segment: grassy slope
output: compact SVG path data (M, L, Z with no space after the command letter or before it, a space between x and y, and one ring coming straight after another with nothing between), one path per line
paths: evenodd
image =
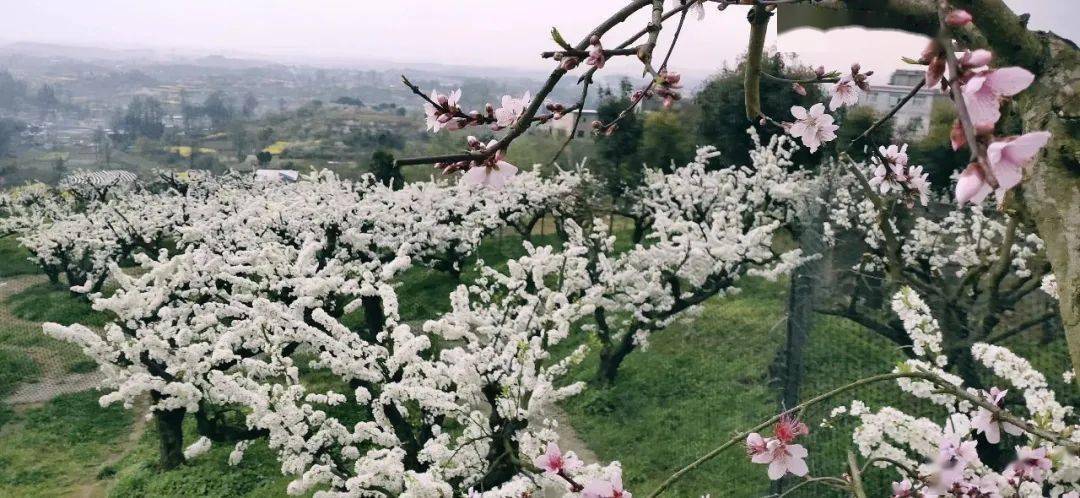
M618 459L623 463L628 487L637 494L650 492L672 472L778 411L777 396L769 384L769 367L785 335L783 322L786 285L748 279L743 294L706 303L702 315L692 323L677 325L652 337L650 351L633 353L626 362L615 386L607 390L590 389L564 405L580 435L602 459ZM889 370L901 353L843 320L819 319L806 352L807 371L804 398L865 375ZM764 467L750 463L739 445L684 477L666 496L760 496L770 493ZM833 430L818 427L829 408L808 411L803 417L811 427L811 436L804 441L811 453L812 475L837 475L843 470L835 465L850 446L850 425L839 424ZM898 398L893 385L882 385L836 401L828 407L846 403L856 397L879 407ZM592 356L577 370L578 379L588 379L596 362ZM819 488L797 496L830 496ZM879 487L888 475L870 479Z
M8 236L6 237L0 237L0 278L21 275L38 273L38 267L27 259L32 254L20 246L14 236Z
M86 392L58 397L43 406L16 413L10 411L0 415L0 421L4 422L0 429L0 496L39 497L52 497L72 494L82 485L93 481L103 461L122 446L130 430L133 414L118 407L103 409L97 404L98 392Z

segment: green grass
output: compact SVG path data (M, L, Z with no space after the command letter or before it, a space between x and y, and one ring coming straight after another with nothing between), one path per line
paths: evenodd
M672 473L735 435L778 413L778 388L771 383L770 368L786 335L785 321L786 284L746 279L741 295L707 301L700 317L689 324L678 324L652 336L650 351L634 353L626 360L615 385L609 389L591 388L564 403L576 430L602 460L620 460L625 468L624 477L634 494L650 492ZM901 358L899 350L844 320L817 317L805 354L806 374L802 392L804 399L860 377L889 370ZM750 463L740 443L689 474L669 489L668 496L762 496L771 492L764 466ZM832 430L818 427L831 408L860 398L872 406L883 406L898 399L899 391L894 384L881 384L809 411L803 415L812 432L803 440L810 452L811 475L840 475L843 456L850 447L851 423L838 423ZM577 379L588 380L597 362L592 355L576 371ZM819 488L790 496L814 497L834 496ZM874 489L888 484L889 474L869 478Z
M19 320L0 324L0 395L10 393L17 384L35 380L40 375L57 375L65 373L85 373L97 369L96 364L84 355L77 346L45 335L41 329L41 322L55 322L67 325L78 323L92 327L99 327L107 323L107 315L92 309L90 304L71 295L68 291L57 289L46 283L31 286L9 297L0 306L4 306Z
M34 381L40 373L39 367L25 352L17 350L0 347L0 397L5 396L14 391L19 384Z
M5 237L0 237L0 278L38 273L40 271L38 267L27 259L32 254L20 245L14 236L9 236Z
M234 446L227 444L215 444L209 452L191 460L179 468L168 472L161 472L156 466L157 456L157 434L151 423L134 451L105 471L115 475L115 483L110 487L109 496L126 498L145 497L246 497L254 498L284 496L284 491L290 479L282 475L274 453L269 449L264 441L257 441L246 451L244 459L236 466L228 466L228 456ZM197 438L192 422L186 426L185 443L194 442Z
M0 420L8 419L0 429L0 496L39 497L65 496L84 484L93 483L101 465L112 454L120 450L130 430L133 418L131 412L118 408L101 408L96 401L100 393L87 392L58 397L43 406L18 413L7 410L0 414Z
M678 467L689 462L730 437L735 431L752 425L776 412L776 395L768 388L769 372L783 329L777 325L784 311L773 294L783 291L781 286L752 282L752 289L734 298L707 302L701 317L688 324L677 324L651 337L649 351L632 353L623 365L613 388L591 388L564 403L570 419L584 441L603 460L620 460L624 468L624 483L636 494L646 494ZM763 469L755 469L740 448L733 449L690 474L669 491L669 496L758 496L766 491L768 482ZM590 380L597 363L593 354L573 372L577 380Z
M74 296L67 290L59 289L47 283L42 283L28 288L17 294L10 296L5 304L10 307L12 314L21 319L33 322L54 322L66 325L77 323L91 327L99 327L105 325L109 320L109 316L105 313L93 310L90 303Z

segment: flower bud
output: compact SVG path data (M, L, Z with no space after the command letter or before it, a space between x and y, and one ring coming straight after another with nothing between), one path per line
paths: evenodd
M953 27L960 27L968 24L972 22L972 17L970 13L965 10L957 9L948 13L945 18L946 24Z
M806 96L807 92L805 88L800 84L796 82L792 84L792 88L794 92L802 96Z
M599 45L600 43L600 39L598 36L594 35L590 38L590 44L593 45Z
M826 73L824 66L819 66L815 69L815 73L818 78L823 78Z

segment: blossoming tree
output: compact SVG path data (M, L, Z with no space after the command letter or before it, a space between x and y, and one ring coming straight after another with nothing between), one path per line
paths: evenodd
M457 104L460 94L428 96L406 80L407 84L426 101L429 123L434 131L492 125L506 133L487 144L472 143L463 153L398 160L398 166L432 163L445 170L468 170L477 166L493 172L511 143L534 124L560 118L583 105L594 76L613 57L637 57L651 79L635 93L628 114L644 99L659 96L668 106L679 98L680 79L667 65L689 11L704 13L710 5L728 11L734 5L748 5L750 32L744 78L747 117L751 122L784 128L812 150L833 139L836 126L823 104L792 108L794 122L784 123L782 117L764 116L760 104L761 59L771 17L788 9L810 10L818 14L842 13L832 24L897 29L929 36L932 41L923 53L909 61L927 66L927 77L882 120L889 119L923 87L940 87L955 102L959 117L954 135L956 147L968 146L972 161L959 182L957 198L979 202L994 190L1000 203L1025 207L1021 211L1037 227L1061 290L1062 314L1074 363L1080 365L1080 262L1080 249L1068 227L1077 223L1075 206L1080 206L1080 179L1074 167L1077 144L1068 124L1080 113L1079 82L1074 70L1080 60L1075 44L1051 34L1034 33L1002 0L833 0L676 0L668 11L663 0L635 0L617 10L574 45L566 41L556 29L552 32L557 48L542 55L559 63L541 88L522 99L506 98L501 108L489 105L482 111L463 111ZM815 78L792 82L794 91L807 84L833 83L831 108L856 103L859 90L866 88L869 73L854 65L849 76L820 68ZM587 66L578 79L582 92L581 100L570 106L545 100L560 80L583 63ZM639 11L649 13L648 25L620 43L604 40L611 30ZM996 123L1003 112L1019 116L1024 133L1017 136ZM674 23L673 42L662 58L657 55L659 33ZM620 118L591 124L599 132L612 132ZM1043 167L1031 168L1031 163L1041 156ZM968 50L958 54L957 44ZM1019 188L1025 175L1031 179Z

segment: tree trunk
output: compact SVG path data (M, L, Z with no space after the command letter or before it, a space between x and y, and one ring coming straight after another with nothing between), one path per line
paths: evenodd
M364 313L365 323L367 335L365 337L373 340L378 334L382 332L386 325L386 317L381 297L375 296L365 296L361 298L361 302Z
M182 426L186 411L182 409L159 411L154 412L160 445L160 455L159 464L162 470L171 470L180 466L186 461L183 453L184 447Z
M1041 73L1034 84L1022 94L1018 102L1024 131L1046 130L1054 134L1043 157L1030 171L1030 179L1023 184L1021 202L1037 225L1039 236L1045 241L1047 254L1058 283L1061 315L1074 371L1080 371L1080 54L1075 46L1066 40L1046 35L1049 48Z
M607 344L601 349L598 368L595 378L595 382L602 386L610 387L615 383L619 368L621 364L632 351L634 349L633 334L632 330L625 333L618 343L614 344Z

